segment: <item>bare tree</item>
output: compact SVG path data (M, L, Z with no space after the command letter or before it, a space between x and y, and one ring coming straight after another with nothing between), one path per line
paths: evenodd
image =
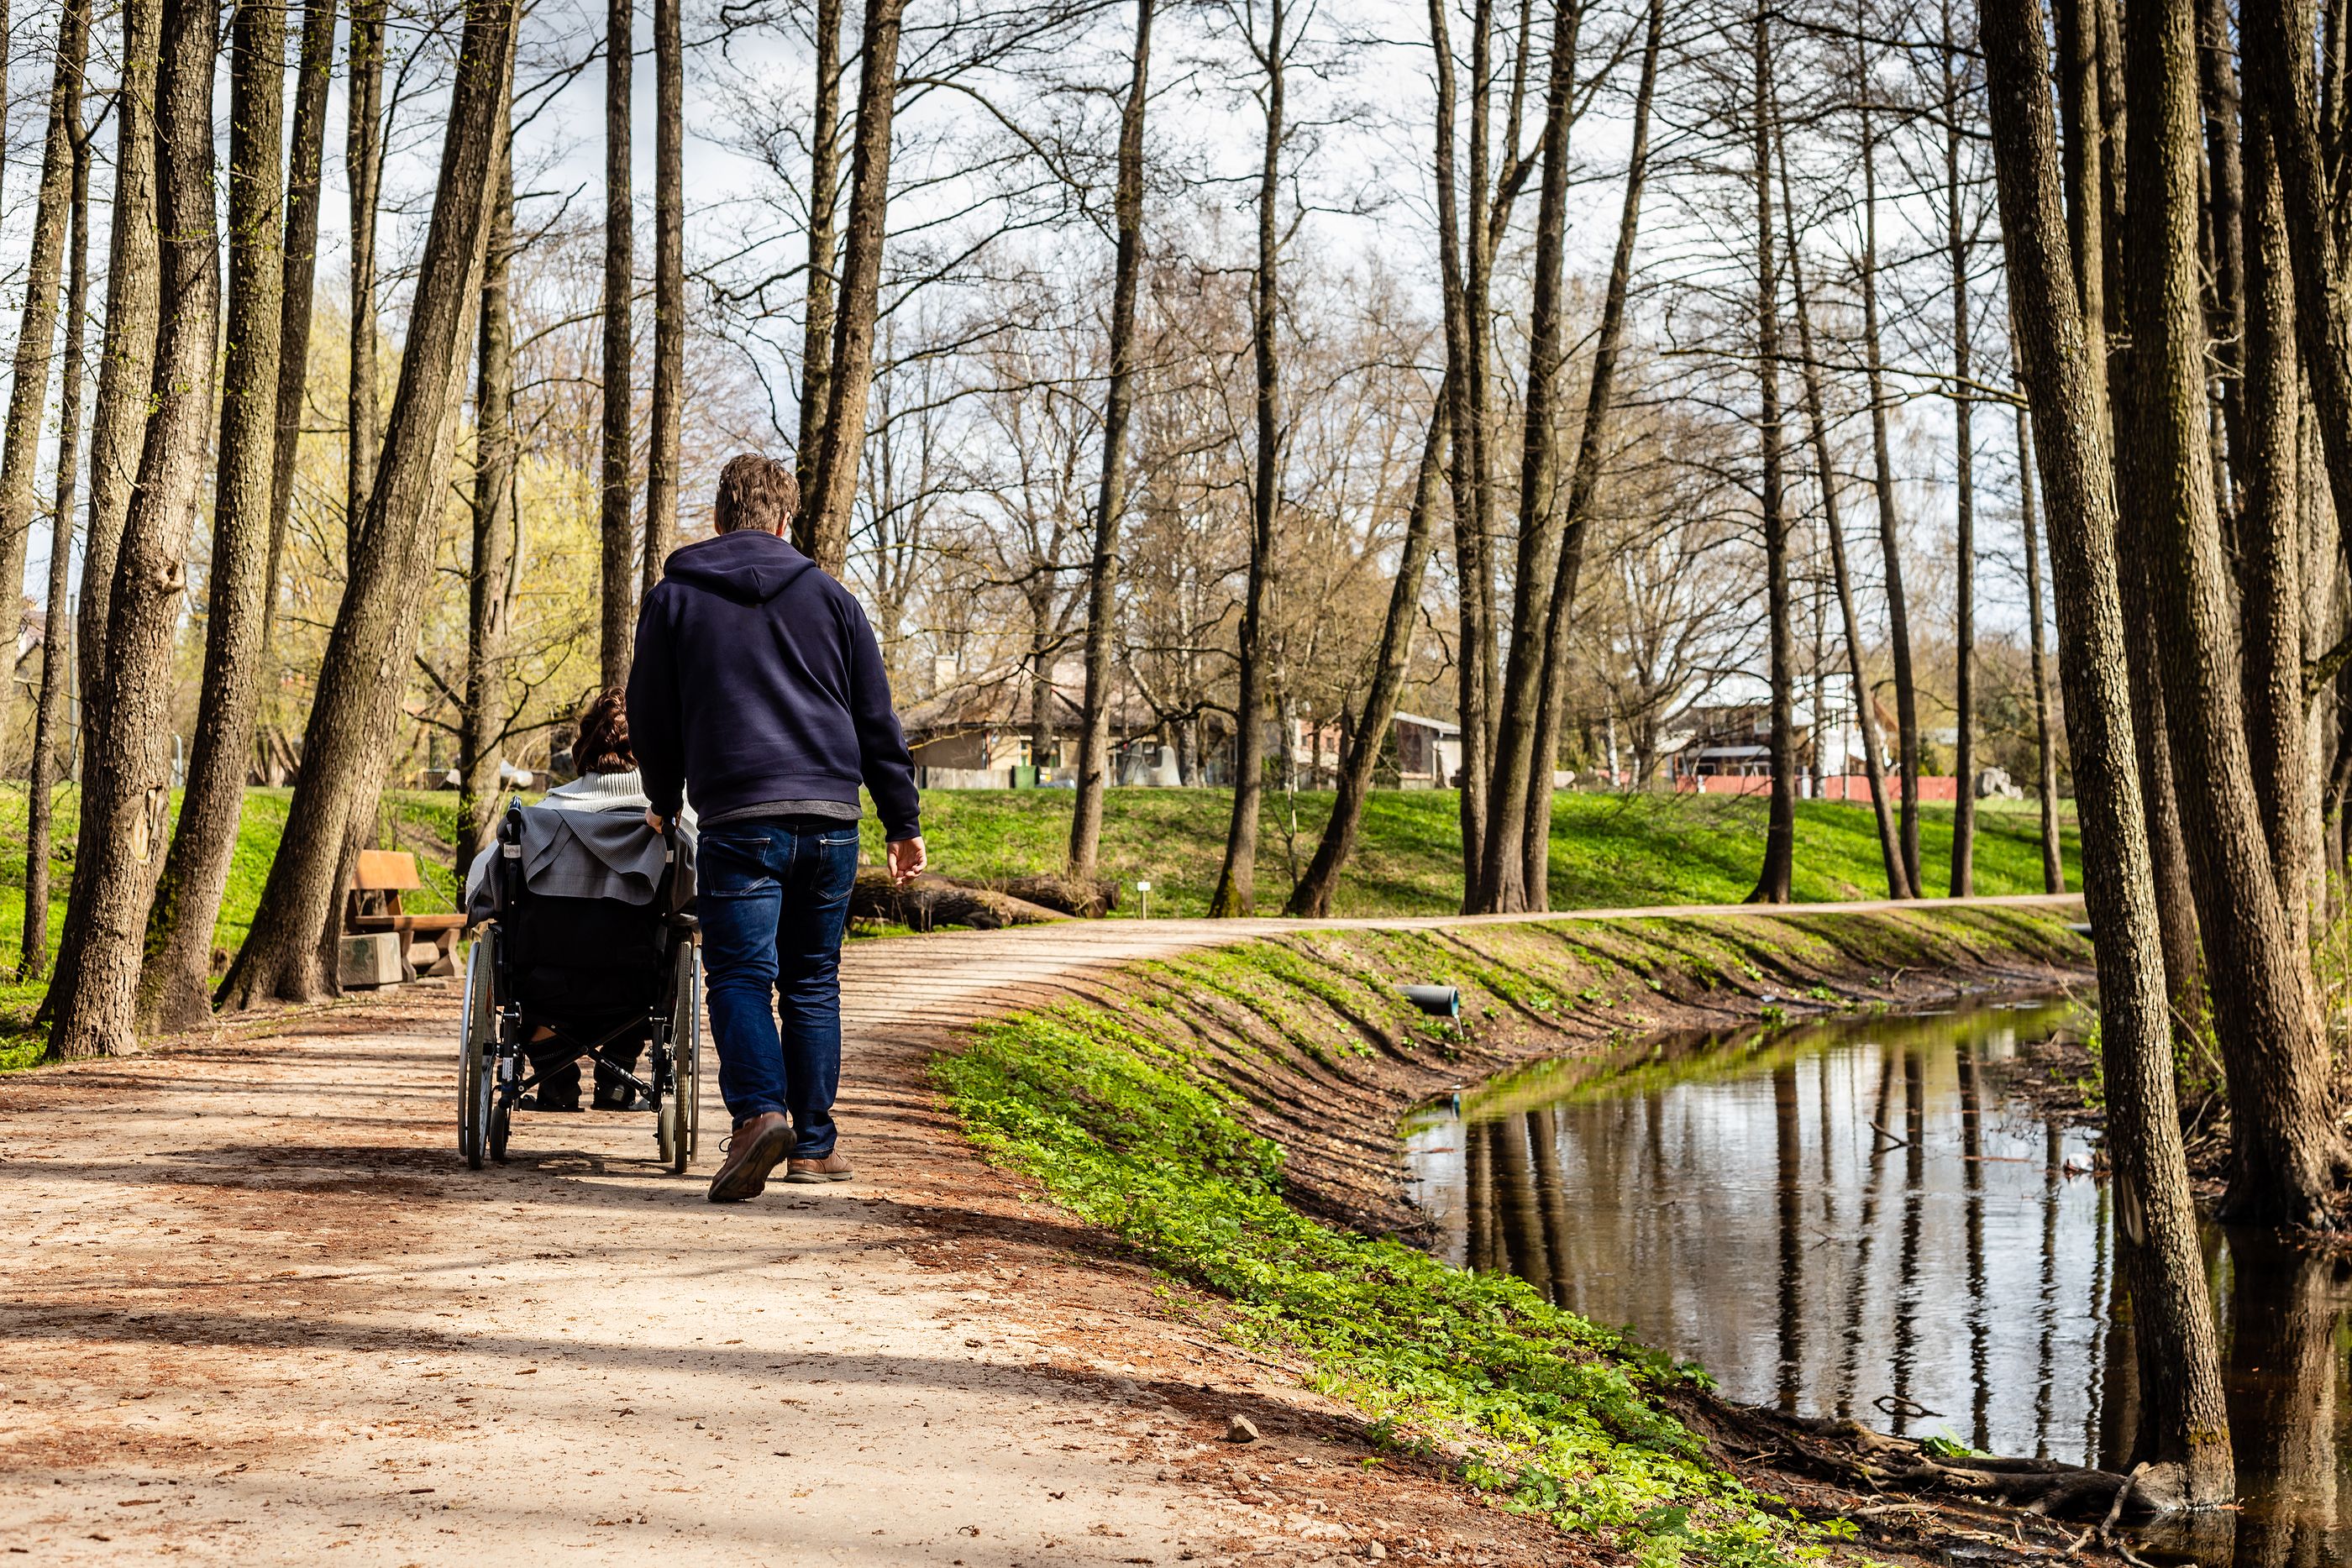
M48 403L58 306L58 289L68 236L74 152L72 130L80 97L89 26L88 0L66 0L59 13L43 156L5 428L0 428L0 590L12 603L26 569L40 435Z
M803 518L797 527L817 565L838 577L845 569L859 460L864 442L887 225L892 129L905 0L872 0L866 9L861 41L862 66L853 146L851 187L824 423L812 484L803 497Z
M172 640L184 591L185 557L210 435L220 304L212 111L216 0L165 0L162 6L155 94L156 208L162 301L145 438L113 588L107 664L98 674L107 723L86 745L83 820L97 823L94 861L79 874L74 893L86 910L66 931L79 945L53 988L50 1053L62 1058L126 1053L137 1048L134 1013L145 924L168 804Z
M385 0L352 0L347 52L346 141L345 161L351 230L349 377L347 393L347 469L344 519L347 537L352 548L373 487L383 434L378 399L377 327L377 218L384 162L386 132L383 99L386 38Z
M479 309L474 479L471 497L471 544L467 586L467 641L458 741L459 792L456 860L467 865L488 840L501 789L499 745L507 722L498 702L503 687L502 656L516 553L514 489L518 457L513 332L509 290L515 245L512 152L510 141L499 158L498 199L486 247Z
M59 428L49 529L49 557L42 640L43 658L28 784L25 896L18 979L35 978L47 968L55 784L61 772L59 754L74 647L68 613L75 508L82 434L85 332L88 303L90 133L82 127L79 85L68 115L73 152Z
M642 583L647 592L660 580L665 560L677 540L686 336L686 306L683 248L683 54L678 0L654 0L654 23L656 86L655 347Z
M1257 249L1253 278L1251 323L1255 423L1248 571L1240 636L1234 760L1234 801L1223 865L1210 907L1212 916L1245 916L1254 913L1255 861L1264 778L1267 597L1276 581L1276 533L1281 504L1283 441L1279 343L1279 267L1282 228L1276 213L1281 193L1287 69L1304 27L1291 28L1286 0L1268 0L1262 34L1255 5L1246 3L1228 10L1263 78L1264 137L1255 215Z
M2032 681L2035 708L2042 852L2045 894L2061 894L2066 889L2060 834L2058 786L2044 620L2042 555L2035 504L2031 414L2022 402L2017 408L2017 447L2020 469L2020 505L2026 571Z
M1954 0L1942 0L1940 48L1944 156L1946 240L1952 302L1952 402L1955 448L1955 660L1956 788L1948 894L1955 897L1973 894L1973 857L1976 825L1975 764L1975 497L1972 429L1972 350L1969 304L1969 232L1963 203L1961 160L1965 138L1961 47L1955 31Z
M2085 900L2091 915L2101 991L2102 1050L2117 1191L2119 1272L2131 1301L2141 1423L2134 1455L2170 1469L2192 1506L2226 1505L2234 1489L2219 1354L2173 1092L2170 1019L2146 830L2141 823L2125 656L2111 460L2065 235L2042 0L1985 0L1979 24L1990 93L1990 123L2009 278L2050 522L2065 705L2084 846Z
M634 210L632 183L633 132L631 120L634 32L633 0L607 0L604 115L604 224L600 504L602 583L600 633L600 685L607 689L625 685L629 672L635 618L635 586L642 572L635 536L630 482L634 399L633 371Z
M1095 513L1085 651L1085 679L1076 788L1068 858L1073 876L1091 876L1097 863L1108 768L1108 727L1118 574L1118 529L1126 501L1129 432L1137 368L1136 304L1142 258L1144 146L1151 26L1155 0L1136 0L1136 24L1130 52L1130 81L1121 110L1114 214L1116 246L1108 348L1109 361L1102 423L1102 473Z
M802 373L795 468L803 504L793 521L793 543L813 555L815 543L807 529L814 516L805 501L815 490L816 465L830 394L832 349L835 322L837 225L839 214L843 0L816 0L814 14L814 98L809 139L810 170L808 193Z
M357 839L373 823L395 703L393 685L407 669L436 537L466 361L463 346L475 311L508 135L507 112L514 57L517 0L470 0L466 14L436 187L381 468L327 648L304 737L301 774L249 935L215 1000L246 1009L268 998L308 999L330 991L341 894Z
M1783 491L1778 284L1772 191L1773 114L1770 13L1759 4L1753 21L1753 182L1756 208L1757 311L1755 342L1759 396L1758 427L1760 448L1759 508L1765 558L1769 651L1770 787L1765 846L1759 878L1748 902L1783 903L1790 899L1794 852L1793 645L1789 562L1789 528Z
M278 426L275 442L268 566L264 592L263 659L266 665L273 643L281 564L293 492L308 383L309 348L313 315L327 110L331 91L338 0L307 0L287 169L282 311L278 349Z

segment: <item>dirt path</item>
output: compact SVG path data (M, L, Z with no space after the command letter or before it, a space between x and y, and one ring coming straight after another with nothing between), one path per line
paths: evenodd
M702 1201L717 1136L688 1179L656 1171L649 1117L523 1115L507 1167L470 1173L454 1156L455 990L408 992L298 1020L282 1032L177 1042L145 1057L0 1079L0 1550L67 1563L172 1555L197 1562L543 1563L1073 1564L1338 1559L1506 1563L1584 1560L1572 1542L1485 1508L1434 1472L1367 1469L1356 1427L1286 1373L1173 1320L1166 1295L975 1160L934 1105L922 1066L957 1026L1102 967L1295 923L1119 922L856 944L845 957L847 1055L842 1118L861 1179L844 1187L774 1187L757 1204L720 1209ZM1219 1441L1233 1412L1258 1420L1266 1440L1242 1448ZM713 1087L704 1124L724 1128Z

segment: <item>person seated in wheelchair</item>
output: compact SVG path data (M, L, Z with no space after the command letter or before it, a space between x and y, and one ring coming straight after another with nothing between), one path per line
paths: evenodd
M529 929L509 934L528 1049L539 1088L520 1107L550 1112L579 1112L583 1052L597 1056L593 1108L625 1112L645 1103L631 1078L646 1042L649 980L661 962L656 926L645 905L666 891L671 912L687 910L692 898L695 822L691 810L684 811L676 835L677 864L667 890L659 886L659 837L644 820L649 806L630 743L624 693L614 687L593 696L579 717L572 755L579 777L548 792L539 805L556 811L595 815L594 826L526 820L525 852L533 870ZM476 858L467 879L467 911L476 922L499 915L493 860L501 847L495 840Z

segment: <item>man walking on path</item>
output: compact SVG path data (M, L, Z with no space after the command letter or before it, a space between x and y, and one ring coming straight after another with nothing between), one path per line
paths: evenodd
M873 632L855 596L782 537L799 498L791 468L761 455L740 455L724 466L716 500L717 537L677 549L642 608L626 706L653 825L676 817L689 793L701 818L698 892L712 1029L733 1135L708 1193L714 1203L755 1197L780 1161L790 1182L846 1181L852 1176L831 1116L840 1069L838 958L858 859L859 784L870 791L886 831L889 872L903 883L926 866L913 771Z

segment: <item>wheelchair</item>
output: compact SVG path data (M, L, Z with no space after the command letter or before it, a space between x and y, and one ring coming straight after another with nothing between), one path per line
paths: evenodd
M520 845L527 810L516 800L503 814L491 866L495 911L470 947L466 971L458 1076L458 1148L471 1169L506 1160L515 1112L544 1076L583 1054L634 1089L653 1109L659 1162L682 1176L696 1155L700 1081L700 964L697 929L691 915L673 914L672 883L679 875L675 841L667 844L660 885L649 904L537 894L527 885ZM644 1076L629 1069L642 1046ZM553 1031L548 1040L530 1037L542 1027Z

